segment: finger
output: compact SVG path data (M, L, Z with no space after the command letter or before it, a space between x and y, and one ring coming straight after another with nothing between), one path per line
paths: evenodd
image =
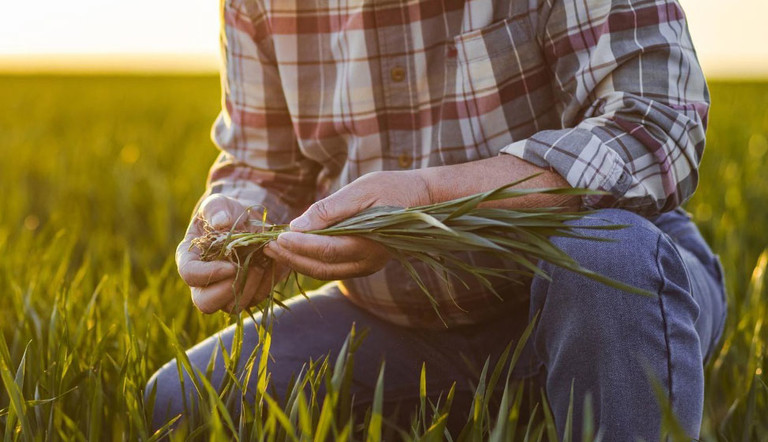
M208 314L214 313L221 309L230 303L233 298L233 286L234 278L229 278L205 287L191 287L192 300L196 307L202 312Z
M272 265L264 270L258 281L258 287L254 290L253 295L244 303L231 302L227 307L227 311L234 313L238 313L244 310L244 307L252 307L257 305L269 297L275 285L284 280L290 270L290 268L282 264L278 264L274 261L270 261L277 267L273 269Z
M230 262L221 260L211 261L201 261L199 250L195 247L190 248L190 240L185 240L178 246L176 254L176 260L179 274L188 286L204 287L222 280L223 279L233 277L236 272L236 266Z
M186 284L192 287L205 287L217 283L222 280L233 278L237 271L236 266L230 262L218 260L216 261L202 261L198 259L184 259L178 269L180 275Z
M284 232L278 237L277 242L281 247L293 253L301 255L318 260L322 262L333 263L356 261L363 259L370 254L371 247L377 245L371 241L361 238L357 238L350 236L345 236L331 237L304 233L290 232Z
M259 289L267 272L266 270L258 267L250 267L245 277L245 281L240 281L237 288L232 292L230 301L223 310L230 313L237 313L242 311L247 307L253 305L254 299L258 297Z
M272 242L265 249L265 254L278 261L290 267L298 272L316 279L323 280L330 280L350 278L369 275L379 269L375 264L367 260L339 263L327 263L320 261L301 255L293 253L279 246L276 242Z
M369 207L370 202L366 202L364 195L353 187L345 187L328 197L318 201L313 204L299 217L290 222L290 227L292 231L303 232L325 228L352 216Z

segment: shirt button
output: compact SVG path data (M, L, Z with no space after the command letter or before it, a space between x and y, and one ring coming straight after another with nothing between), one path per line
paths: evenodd
M412 165L413 161L413 160L412 156L406 153L401 153L398 157L398 165L402 168L404 169L408 168Z
M405 69L400 66L396 66L391 69L391 77L394 82L401 82L405 80L406 74Z

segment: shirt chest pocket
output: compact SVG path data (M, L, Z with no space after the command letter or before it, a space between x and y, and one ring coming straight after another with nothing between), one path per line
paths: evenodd
M527 138L539 130L551 128L555 121L549 70L527 16L519 16L498 21L486 27L457 35L453 40L452 56L446 59L446 87L444 99L444 115L454 117L443 121L441 141L442 164L455 163L475 160L497 155L501 148L515 141Z

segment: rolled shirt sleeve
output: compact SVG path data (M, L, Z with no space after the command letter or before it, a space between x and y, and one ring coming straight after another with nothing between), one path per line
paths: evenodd
M563 129L539 131L529 138L515 142L502 149L503 153L515 155L536 165L556 171L573 186L604 191L609 194L585 196L582 201L585 208L620 207L649 217L670 210L686 201L694 193L698 179L698 166L703 153L709 102L707 86L692 44L683 12L675 0L646 1L604 0L585 2L556 0L544 3L538 15L537 36L551 73L551 81Z
M222 94L222 109L212 128L212 139L221 152L211 168L204 197L213 194L221 194L235 198L246 206L266 207L268 220L272 223L285 223L297 216L313 199L319 165L301 154L286 104L267 24L263 15L241 0L224 0L222 4L221 48L223 67L221 72Z

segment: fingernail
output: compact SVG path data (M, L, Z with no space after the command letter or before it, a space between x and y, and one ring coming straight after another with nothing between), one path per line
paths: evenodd
M280 234L277 238L277 245L282 247L289 246L292 242L296 235L300 235L298 233L294 232L287 231Z
M228 214L225 212L221 211L216 213L211 217L210 224L214 227L228 227L231 223Z
M290 228L293 230L299 230L306 229L309 225L309 221L307 217L303 215L299 217L290 222Z

